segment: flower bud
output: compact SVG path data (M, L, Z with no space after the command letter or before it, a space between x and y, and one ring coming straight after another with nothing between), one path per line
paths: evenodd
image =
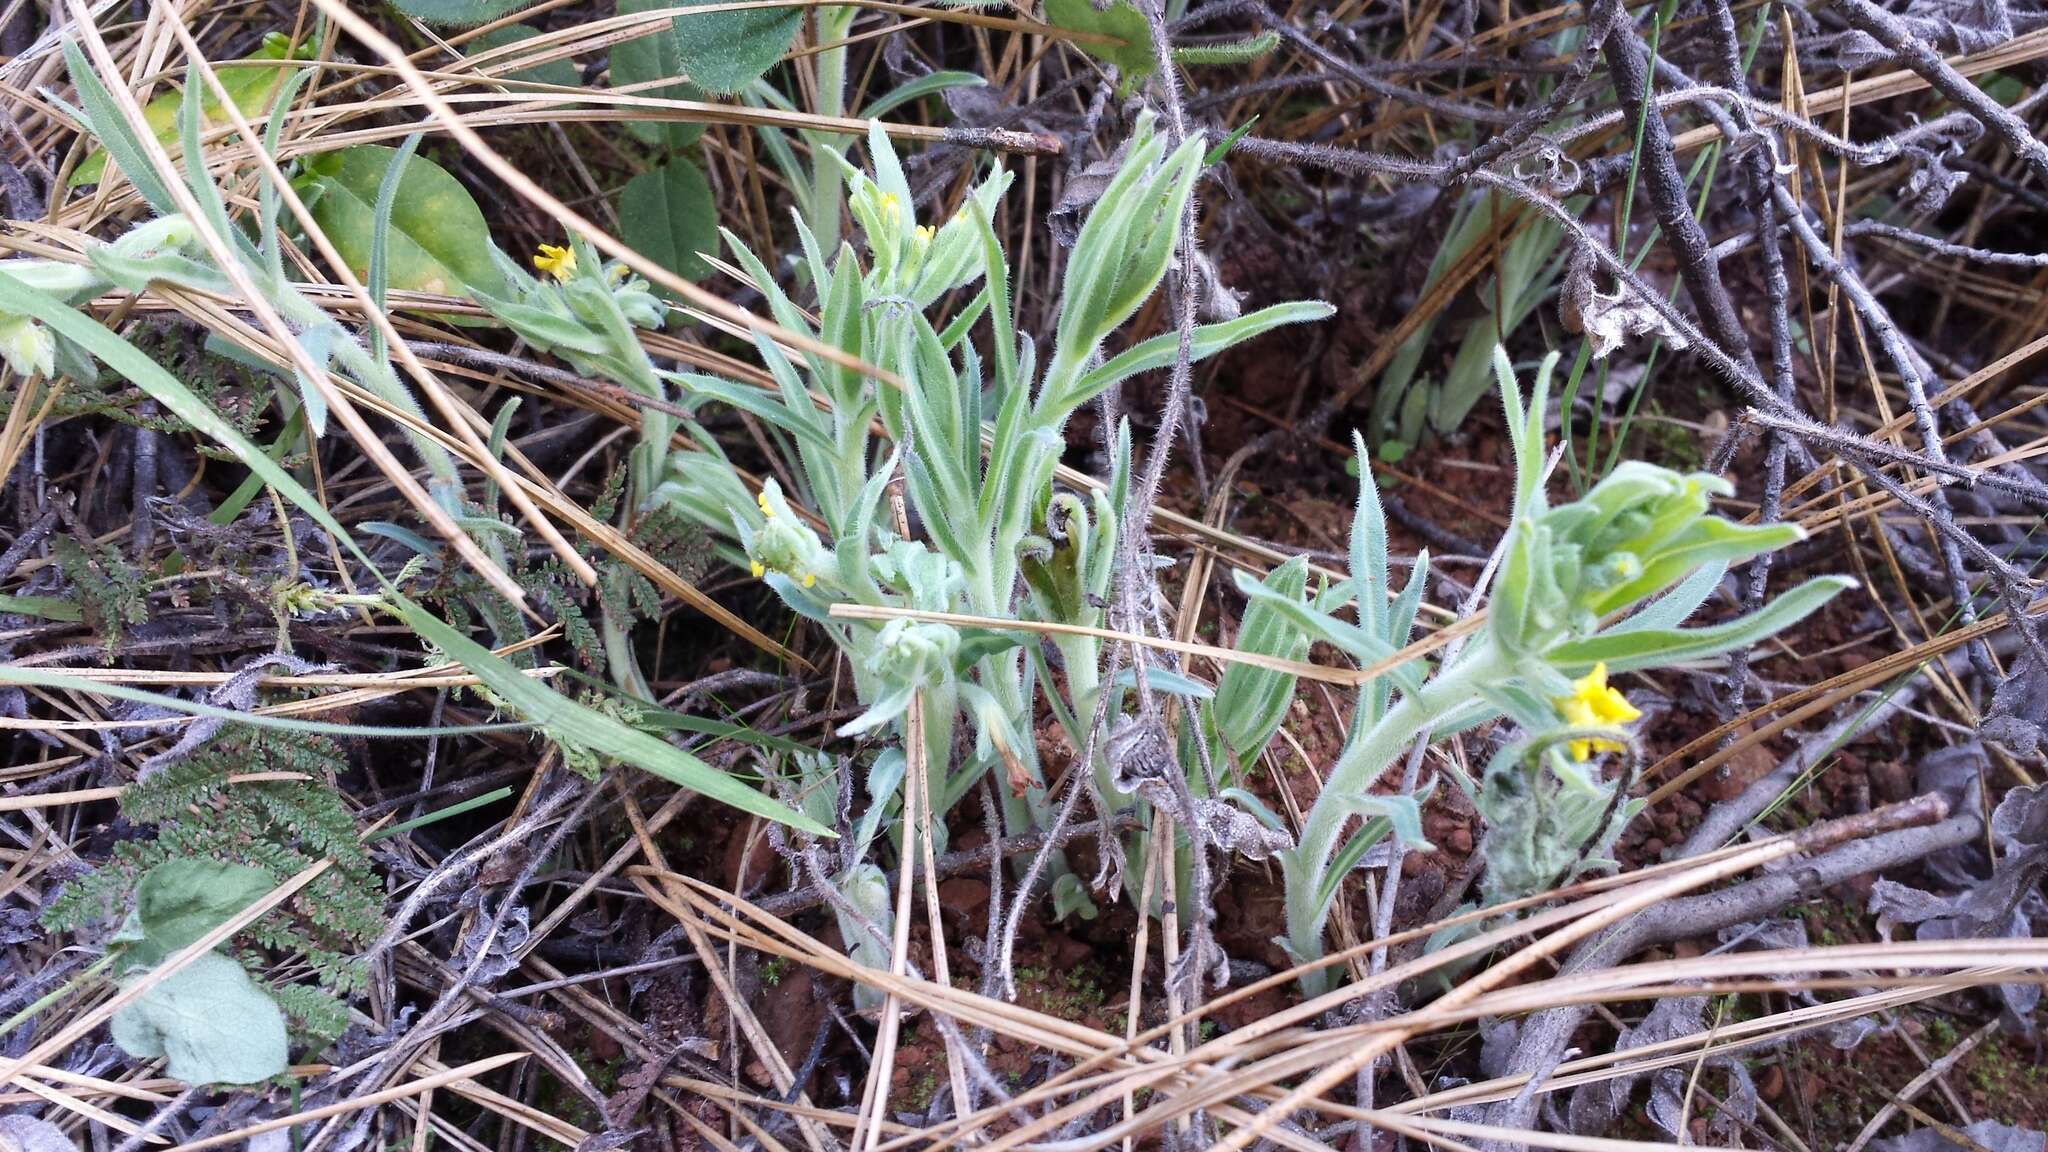
M46 328L29 317L21 316L0 317L0 356L14 372L20 375L40 374L46 376L54 374L56 346L55 338Z
M756 500L763 520L760 528L751 530L741 524L742 542L756 577L764 577L770 573L781 574L805 588L813 587L821 573L830 575L832 569L832 557L813 530L791 509L774 480L769 479Z

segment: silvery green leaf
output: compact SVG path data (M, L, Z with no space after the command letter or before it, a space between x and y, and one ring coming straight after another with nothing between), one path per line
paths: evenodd
M1275 305L1225 322L1197 326L1190 335L1190 363L1200 361L1274 329L1291 324L1318 321L1334 314L1334 307L1319 301L1299 301ZM1138 343L1082 376L1068 396L1062 398L1060 405L1071 410L1085 404L1106 389L1141 372L1167 367L1176 362L1180 344L1178 332L1169 332Z
M110 1023L113 1038L125 1053L137 1059L165 1059L168 1075L187 1084L255 1084L284 1073L288 1065L285 1021L276 1004L231 957L209 952L156 982L142 997L115 1012Z
M1145 673L1148 686L1153 690L1190 699L1207 700L1215 697L1215 690L1208 685L1171 669L1150 665ZM1135 669L1127 666L1120 669L1114 682L1119 687L1135 690L1136 682Z
M166 186L148 160L148 154L109 91L74 39L67 37L62 44L68 71L81 102L84 121L123 175L150 206L162 216L178 210Z
M163 282L225 295L234 291L231 281L217 269L176 251L158 252L145 257L127 256L110 245L99 245L89 249L88 256L93 268L116 286L132 292L143 292L154 282Z
M1242 768L1260 754L1281 723L1293 699L1296 679L1290 674L1235 661L1225 669L1216 689L1216 702L1209 714L1226 751ZM1252 600L1244 613L1234 647L1239 651L1290 660L1301 660L1308 652L1309 636L1302 624L1267 599ZM1308 560L1299 556L1273 569L1262 584L1277 597L1298 602L1306 587Z
M1590 605L1595 614L1604 616L1663 591L1702 565L1716 563L1731 564L1781 548L1804 538L1804 533L1795 525L1785 523L1745 525L1705 515L1687 527L1671 545L1650 557L1638 577L1599 595Z
M1391 606L1387 619L1386 640L1398 650L1409 645L1430 565L1430 553L1426 547L1417 552L1407 581Z
M716 377L695 373L663 373L664 377L690 392L714 399L740 410L829 452L832 445L816 421L816 409L807 399L802 407L794 409L759 387L738 384Z
M1141 117L1128 144L1125 161L1081 227L1064 276L1056 334L1055 365L1072 372L1087 361L1104 333L1121 321L1110 321L1111 304L1126 255L1124 250L1150 184L1153 169L1165 149L1149 113ZM1062 383L1063 371L1049 372L1048 388Z
M891 941L894 918L887 877L877 865L864 861L853 866L840 880L838 885L851 910L836 910L842 937L852 958L863 966L877 970L887 970L891 961ZM870 1014L880 1009L886 998L884 993L868 984L855 982L856 1009Z
M481 291L472 291L472 297L496 318L522 337L546 350L589 355L601 355L609 350L609 342L583 322L561 312L506 298L496 297Z
M1348 560L1360 626L1370 633L1384 636L1389 577L1385 519L1364 438L1354 431L1353 438L1359 481L1359 494L1349 537Z
M263 869L208 859L176 858L151 868L137 884L135 908L114 939L131 943L123 958L133 967L151 968L193 943L270 892L277 882Z
M325 369L330 365L337 342L348 340L349 335L334 322L312 324L298 334L298 339L308 358L316 368ZM308 428L315 439L323 436L326 424L327 406L324 391L294 363L293 376L300 397Z
M1605 631L1607 635L1635 631L1677 628L1706 602L1725 576L1728 566L1725 562L1713 562L1704 565L1663 595L1615 626Z
M916 691L915 686L903 685L889 690L875 700L865 711L836 730L836 734L843 737L857 736L874 730L893 721L907 712Z
M720 233L726 242L728 249L753 287L764 295L770 306L771 314L777 323L787 329L807 335L815 335L811 324L779 285L775 276L739 238L728 229L721 228Z
M891 803L902 786L906 767L906 759L901 749L889 748L877 755L868 773L865 786L868 798L868 806L859 823L853 839L852 855L862 858L873 843L884 820L891 815Z
M1243 808L1267 827L1279 831L1286 831L1286 824L1265 803L1252 793L1240 787L1227 787L1219 793L1220 797L1237 804Z
M1757 643L1799 622L1857 581L1844 577L1829 576L1812 579L1784 593L1755 612L1729 623L1694 629L1647 629L1617 633L1607 633L1554 645L1546 655L1550 662L1566 672L1581 672L1602 661L1610 673L1669 666L1702 660Z

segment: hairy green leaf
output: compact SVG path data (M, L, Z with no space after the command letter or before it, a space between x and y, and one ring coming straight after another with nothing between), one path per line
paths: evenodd
M1647 668L1666 667L1712 657L1757 643L1797 623L1857 582L1845 577L1829 576L1812 579L1786 592L1754 613L1723 624L1692 629L1643 629L1611 632L1557 645L1545 657L1566 673L1576 674L1602 661L1611 673Z
M688 78L709 91L724 94L735 93L760 77L790 49L803 18L803 9L794 7L716 12L675 17L674 26L682 67ZM696 7L715 3L719 0L672 0L666 7Z
M417 634L468 667L488 689L561 743L633 764L691 790L731 806L821 836L832 836L829 830L707 764L694 755L564 697L536 681L412 601L394 597L396 612Z

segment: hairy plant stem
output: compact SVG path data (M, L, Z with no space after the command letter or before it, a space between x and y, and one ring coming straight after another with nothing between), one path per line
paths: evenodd
M1481 685L1502 680L1513 671L1509 659L1489 642L1472 645L1454 664L1441 670L1414 695L1405 696L1342 752L1306 818L1296 847L1279 855L1284 875L1288 943L1298 961L1321 957L1323 932L1335 890L1327 872L1340 843L1340 835L1356 809L1354 804L1408 747L1435 727L1444 716L1472 699ZM1327 990L1330 972L1325 968L1302 977L1307 994L1316 995Z
M806 202L809 225L819 242L820 250L828 253L837 250L844 197L844 179L838 165L824 156L843 157L851 139L841 134L809 133L805 135L814 157L811 168L811 186ZM816 60L817 106L814 110L821 116L837 118L845 115L847 49L843 46L821 49ZM819 45L843 43L860 8L820 7L815 20ZM824 285L817 286L822 296Z

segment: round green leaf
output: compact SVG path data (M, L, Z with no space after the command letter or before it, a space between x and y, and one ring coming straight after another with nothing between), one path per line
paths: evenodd
M165 1058L168 1075L187 1084L254 1084L281 1074L288 1068L286 1026L281 1010L236 961L218 953L207 953L156 983L141 998L117 1011L111 1019L111 1033L119 1048L135 1059Z
M480 209L463 185L433 162L415 154L402 172L393 206L387 243L388 288L462 296L472 289L500 296L508 294L503 275L491 252L492 240ZM312 216L357 277L367 277L379 187L397 150L377 145L357 145L311 158L294 186L309 197Z
M620 194L619 203L622 237L632 247L683 278L694 281L707 275L712 269L699 253L715 252L718 244L717 213L705 175L690 161L678 157L629 181Z
M789 51L802 20L802 8L781 8L715 12L677 17L672 21L682 72L703 89L722 94L735 93L760 77ZM646 7L695 7L720 0L666 0Z
M697 85L680 80L687 73L676 22L671 21L642 36L615 45L610 56L610 81L615 88L635 87L634 95L663 99L700 100L705 94ZM692 144L703 131L702 123L633 120L626 123L627 130L637 138L651 145L680 149ZM618 0L618 13L622 16L672 7L671 0ZM678 82L646 88L636 86L670 79Z
M178 858L161 863L144 874L137 887L135 908L114 939L132 942L125 959L141 967L152 967L196 941L268 893L276 885L273 876L259 868L208 859Z

